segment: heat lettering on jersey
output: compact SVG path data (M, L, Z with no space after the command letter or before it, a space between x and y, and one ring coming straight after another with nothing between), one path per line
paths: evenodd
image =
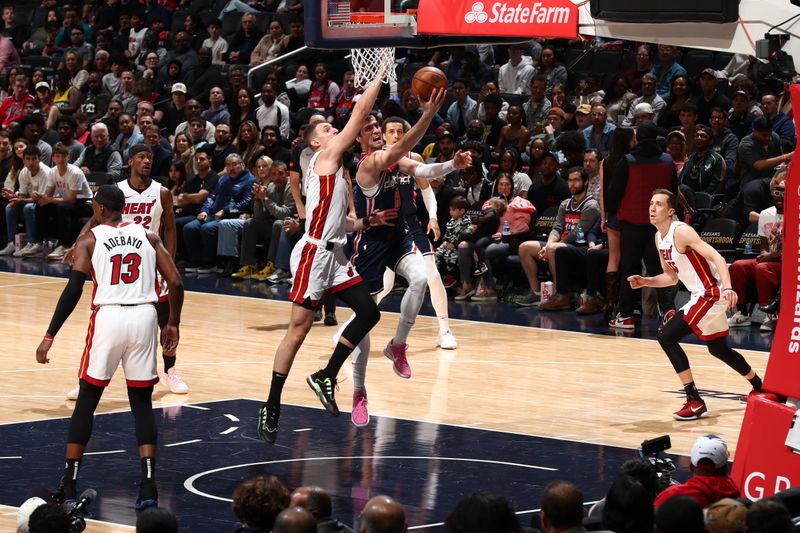
M142 245L141 239L128 235L122 235L118 236L113 236L102 243L109 252L116 247L121 246L131 246L137 249L140 249Z
M123 215L150 214L157 200L155 199L150 202L127 202L123 208L122 213Z
M667 265L674 270L675 273L679 273L679 270L676 265L672 258L672 248L665 249L659 249L660 254L662 258Z

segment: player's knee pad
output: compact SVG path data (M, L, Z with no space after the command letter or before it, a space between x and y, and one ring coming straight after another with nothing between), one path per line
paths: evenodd
M104 389L105 388L91 384L84 380L80 380L79 386L80 388L79 396L71 418L68 433L68 442L76 444L85 445L88 441L91 435L93 423L93 416Z
M128 392L129 402L131 407L131 411L134 417L137 441L139 446L157 443L157 433L155 419L152 408L152 397L153 387L134 387L128 386Z

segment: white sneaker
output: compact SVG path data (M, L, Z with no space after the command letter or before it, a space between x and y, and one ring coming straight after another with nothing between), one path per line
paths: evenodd
M445 331L447 332L440 333L438 342L438 346L443 349L449 350L453 350L458 347L457 342L454 336L450 330Z
M175 394L187 394L189 390L188 387L182 379L176 368L174 366L165 374L162 373L162 378L167 384L171 392Z
M19 250L15 251L12 255L15 257L22 257L24 253L28 251L33 247L33 243L27 243L24 247Z
M66 397L67 400L69 400L73 401L77 400L79 393L79 384L76 384L74 388L67 392Z
M6 247L1 250L0 251L0 256L8 256L12 255L15 251L15 246L13 242L11 242L6 245Z
M219 270L217 266L205 266L197 269L197 273L200 274L212 274L216 273L221 271Z
M27 251L23 251L22 257L35 257L43 255L44 251L44 246L38 243L32 245Z
M58 245L52 252L47 255L48 260L59 260L63 259L66 253L66 248L62 245Z
M765 318L760 327L760 332L770 332L774 331L777 324L777 315L767 314Z
M280 283L291 279L291 275L288 271L278 268L268 279L267 277L267 282L273 284Z
M751 327L751 319L749 315L744 314L740 311L735 311L737 312L728 319L728 328L745 327Z

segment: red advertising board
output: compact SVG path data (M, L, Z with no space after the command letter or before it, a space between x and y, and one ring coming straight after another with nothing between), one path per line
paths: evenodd
M578 38L578 19L579 15L577 6L568 0L420 0L417 17L417 29L419 34L490 36L507 37Z

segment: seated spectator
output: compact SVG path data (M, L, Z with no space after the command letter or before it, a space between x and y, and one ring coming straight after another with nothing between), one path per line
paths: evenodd
M519 191L517 195L527 199L528 191L533 183L528 175L520 171L521 165L519 152L513 148L508 148L502 151L499 160L499 169L498 174L505 173L513 178L513 191Z
M197 114L188 120L188 129L176 134L188 133L188 138L190 143L193 148L199 148L207 144L207 126L215 127L212 124Z
M656 77L652 74L647 74L642 77L642 85L641 96L633 100L629 113L622 125L629 126L636 125L634 120L636 109L639 104L645 103L650 105L651 111L654 115L654 120L658 121L662 113L666 107L666 103L662 97L656 92L656 86L657 82Z
M676 131L680 131L683 133L686 140L686 153L691 153L693 150L694 136L698 126L698 115L696 106L692 102L688 102L681 107L679 114L680 128Z
M49 172L47 188L44 196L40 197L37 202L43 216L50 216L56 220L58 236L58 246L48 255L48 259L55 260L63 259L67 248L71 247L74 243L82 226L81 219L92 217L92 209L91 205L92 193L86 177L79 167L68 163L69 150L59 142L53 149L53 158L54 166Z
M214 134L215 143L207 145L209 149L209 154L211 158L211 167L217 174L224 170L227 156L235 152L237 147L232 143L231 128L228 124L221 123L216 128Z
M187 175L191 176L195 173L194 166L194 157L196 150L193 140L187 133L183 132L175 135L173 146L173 153L177 160L183 163ZM203 140L201 144L197 149L201 148L207 143Z
M602 102L606 107L609 122L615 125L622 125L632 103L636 98L636 94L632 92L627 78L623 74L618 74L611 80L610 89L605 95Z
M485 129L482 138L489 146L495 146L498 140L501 128L506 125L507 113L509 106L508 102L504 101L497 90L497 85L491 81L485 84L479 94L477 105L472 108L469 115L469 119L478 119L482 121Z
M171 149L166 146L161 142L162 138L158 126L150 125L143 128L144 143L152 150L153 154L151 169L151 176L158 177L166 177L168 169L173 157L173 153Z
M710 122L713 135L712 140L713 144L713 148L723 159L725 163L725 171L723 181L723 192L734 178L736 167L737 153L739 140L733 132L728 127L727 120L727 116L724 110L720 108L713 108L711 113Z
M252 212L252 189L256 179L245 166L241 157L237 154L230 154L226 160L226 174L221 176L216 187L206 200L196 219L186 224L183 229L184 240L187 251L189 265L185 271L205 274L219 272L216 264L217 248L217 240L220 221L225 219L238 218L241 214Z
M705 68L699 76L699 81L701 92L698 96L692 99L697 108L698 113L697 124L710 125L711 110L716 107L724 109L729 109L731 104L730 100L718 90L719 73L711 68Z
M127 166L129 158L129 149L133 146L144 142L144 136L135 125L133 119L130 115L122 113L119 118L119 132L114 142L110 147L120 152L123 166Z
M655 516L655 530L659 533L706 533L705 521L701 505L694 499L685 495L676 495L665 501L656 511Z
M223 90L219 87L213 87L209 93L209 98L210 108L201 112L200 116L205 120L216 126L221 123L230 123L230 114L225 103Z
M654 512L653 497L649 489L644 486L635 478L623 474L616 479L611 486L606 496L602 514L602 524L605 529L617 532L622 531L640 533L648 533L653 530L654 520Z
M654 65L651 73L655 76L657 85L657 93L662 99L666 99L670 93L671 86L673 81L677 76L686 75L686 69L676 62L677 50L675 46L666 44L658 44L658 63ZM644 78L642 88L644 92Z
M655 497L654 505L657 509L674 495L686 495L696 500L701 507L706 507L719 500L726 497L735 498L739 497L739 489L735 482L728 474L728 465L729 455L727 447L724 441L715 435L707 435L697 439L691 450L691 464L690 468L694 475L687 482L670 486Z
M602 157L607 156L611 143L611 138L616 126L608 121L607 113L605 105L598 103L593 105L591 115L592 125L587 127L582 131L586 144L586 148L593 148L598 149Z
M247 531L270 532L274 526L275 520L282 510L289 506L289 492L276 476L259 475L239 484L234 491L232 509L237 518L242 524L243 528L252 528Z
M696 192L705 192L712 195L720 192L725 168L725 163L721 156L712 149L712 129L706 126L698 126L694 141L694 151L689 156L679 174L680 183L686 185Z
M69 162L74 163L80 156L85 148L83 144L77 141L75 138L77 127L77 122L75 118L70 116L61 116L56 120L55 127L60 143L64 145L69 151Z
M785 114L779 110L779 105L777 96L770 93L762 95L761 106L764 116L772 121L772 130L779 136L782 141L787 141L790 146L794 147L796 136L795 128L793 120Z
M452 81L452 93L454 100L447 110L447 119L453 126L452 131L456 137L460 137L466 134L470 113L477 104L477 102L469 96L469 87L466 81L459 78Z
M352 529L332 517L332 508L331 497L329 493L321 487L313 486L304 486L296 489L290 496L290 506L298 506L307 509L313 516L317 525L317 531L327 533L352 533Z
M540 75L536 75L531 79L530 86L530 98L523 105L524 114L526 123L534 135L543 133L547 115L552 105L551 101L546 96L547 78Z
M746 529L747 533L791 533L796 530L793 524L791 515L785 505L781 502L771 499L763 499L753 503L747 513L746 524Z
M549 146L555 146L563 132L563 128L566 120L566 114L564 110L559 107L551 107L546 117L547 123L545 126L544 134L539 135L535 138L543 138Z
M272 533L317 533L317 523L313 515L303 507L295 506L283 510L277 517L273 526Z
M523 55L523 47L518 44L510 44L507 49L509 61L500 67L498 75L498 84L500 93L524 94L526 95L530 93L530 81L535 72L532 58L527 55Z
M728 115L728 122L732 132L735 134L740 141L752 132L752 126L753 122L758 116L750 110L750 102L748 93L743 90L737 90L733 95L731 102L732 107Z
M8 234L8 242L13 245L15 235L19 221L23 219L26 233L26 246L19 250L15 251L7 246L2 252L6 255L13 253L14 257L28 257L41 256L44 250L42 232L38 224L38 200L46 194L49 178L50 168L40 162L40 152L38 147L28 145L23 152L23 167L19 173L19 191L15 194L8 194L9 202L5 209L6 223Z
M444 524L444 533L519 533L521 529L518 518L506 497L475 493L461 499L446 517Z
M252 92L247 88L239 88L232 101L231 106L231 114L230 131L238 132L240 125L247 120L257 123L256 111L259 106Z
M673 80L670 96L665 100L666 105L658 120L658 125L666 130L670 130L681 125L679 117L681 109L685 104L690 102L692 90L687 76L678 76ZM655 120L651 118L647 120Z
M467 234L462 235L462 239L458 246L458 262L462 287L454 299L458 301L470 299L474 301L495 301L497 297L494 288L494 278L490 270L489 264L486 260L486 248L492 243L494 236L500 232L500 221L507 208L507 202L497 195L513 194L513 182L509 176L503 175L497 179L496 188L492 197L484 203L478 216L471 216L471 225ZM476 290L473 283L474 277L482 277L482 283ZM478 261L472 260L474 255Z
M29 114L18 121L18 128L22 135L30 145L39 147L40 153L40 160L46 165L51 165L52 146L42 139L45 123L41 115L35 114Z
M708 533L746 533L746 523L748 511L746 506L741 501L728 498L724 498L707 507L705 514L705 523Z
M666 153L671 157L676 169L679 174L682 171L687 160L686 137L684 133L678 129L677 129L667 133Z
M176 231L178 236L178 245L179 253L182 258L187 257L183 240L183 227L196 218L207 198L216 187L219 177L211 168L210 147L204 147L194 153L194 164L195 174L189 176L180 193L174 198Z
M360 533L405 533L408 528L405 517L405 513L402 505L391 497L383 495L379 495L368 500L360 514Z
M277 90L274 84L266 83L262 85L261 98L262 105L257 108L256 112L257 122L259 127L258 131L262 131L267 126L275 126L279 128L281 138L287 139L290 135L290 112L287 106L277 100ZM352 82L350 86L354 89Z
M772 122L768 117L759 117L753 121L752 132L741 140L738 149L738 160L740 171L739 188L743 189L751 181L758 178L766 178L771 177L775 168L791 160L794 152L784 153L779 135L773 131Z
M60 504L48 503L39 506L31 513L28 521L27 528L28 533L69 533L72 531L70 518Z
M634 119L632 126L637 127L643 122L648 121L654 121L655 117L655 114L651 105L647 103L640 103L633 107L632 110Z
M569 189L565 180L560 177L558 159L552 152L545 152L538 166L538 172L536 176L532 176L533 182L528 192L527 198L534 206L538 214L542 213L548 208L554 206L558 206L562 201L570 196Z
M435 157L429 157L425 163L443 163L453 158L456 151L456 142L454 134L450 130L445 130L438 134L435 145L439 155ZM460 171L457 169L447 175L446 182L453 187L458 187L461 185L460 180ZM468 196L468 201L473 202L473 199ZM481 175L481 181L483 176Z
M240 127L235 142L235 152L241 155L248 169L253 168L256 160L259 156L264 147L259 142L258 128L256 124L250 121L245 121Z
M758 219L758 233L761 243L761 253L754 259L747 258L734 261L730 268L731 284L737 295L737 312L727 320L730 327L749 327L751 324L749 308L751 302L748 296L750 286L756 285L757 303L761 306L767 306L775 297L781 283L783 232L784 208L784 197L787 172L781 171L770 181L770 191L774 201L774 205L760 212ZM773 331L777 321L777 315L768 314L761 326L761 331Z
M179 527L177 517L168 509L161 507L151 507L137 514L136 529L136 533L178 533Z
M198 137L191 132L190 123L192 119L196 117L202 119L202 124L201 126L202 134L201 138L194 142L198 142L202 139L209 143L214 140L215 126L207 120L201 118L201 111L202 107L197 99L191 99L186 101L186 120L178 125L174 131L173 135L181 132L188 131L193 138Z
M593 197L599 204L601 195L601 183L600 166L602 158L598 150L594 148L589 148L584 151L583 164L581 164L589 177L587 188L587 194Z
M576 129L581 136L583 130L587 127L591 125L591 104L582 104L576 107L573 117L574 119L574 124L568 128L564 128L571 131Z
M14 78L13 87L13 92L0 103L0 119L3 128L8 128L12 122L18 121L22 118L24 104L28 101L33 101L33 97L28 91L28 78L23 74L19 74Z
M172 48L161 61L164 65L161 70L162 74L167 74L167 69L169 64L176 61L181 65L181 72L184 77L190 76L198 67L199 63L197 53L191 46L190 38L188 33L184 31L180 31L175 34Z
M241 23L241 29L235 34L231 40L228 53L228 62L231 63L247 65L251 64L251 54L255 49L261 37L256 25L256 16L252 13L246 13L242 16Z
M443 240L434 252L438 270L442 274L444 286L449 289L455 284L458 264L458 253L457 248L463 234L468 231L471 224L470 218L465 215L469 205L465 197L459 195L452 198L449 203L449 212L450 218L447 222Z
M502 126L497 137L497 142L493 145L495 153L502 154L505 149L514 147L520 153L524 152L530 139L530 130L522 123L523 117L522 109L517 106L509 106L507 116L508 124Z
M273 19L269 24L268 31L259 41L253 50L250 57L250 65L254 66L276 58L285 53L284 39L285 35L283 26L279 19Z
M544 46L540 56L539 65L535 72L535 77L543 77L546 82L545 93L548 97L552 95L553 89L555 85L567 83L568 74L566 68L561 64L556 55L555 48L548 46Z
M583 507L583 494L577 487L568 481L556 480L547 484L544 489L540 498L540 520L544 533L558 533L572 531L577 533L583 530L582 524L584 512Z
M228 43L221 35L222 22L216 18L209 21L207 25L207 30L210 36L202 42L202 48L207 48L211 50L212 56L212 63L216 65L221 65L225 64L225 59L228 49Z
M340 89L336 83L329 79L327 69L324 64L318 63L314 69L315 77L310 90L308 101L308 108L317 109L325 113L326 116L333 116L335 101Z
M238 279L252 279L256 281L266 281L277 269L275 262L284 220L297 214L290 188L287 186L288 172L286 164L281 161L271 162L271 169L267 164L270 158L263 156L256 162L256 169L260 182L254 189L253 216L242 223L241 260L242 268L232 275ZM257 268L256 245L260 242L268 245L267 262L261 270ZM237 250L236 256L240 257Z

